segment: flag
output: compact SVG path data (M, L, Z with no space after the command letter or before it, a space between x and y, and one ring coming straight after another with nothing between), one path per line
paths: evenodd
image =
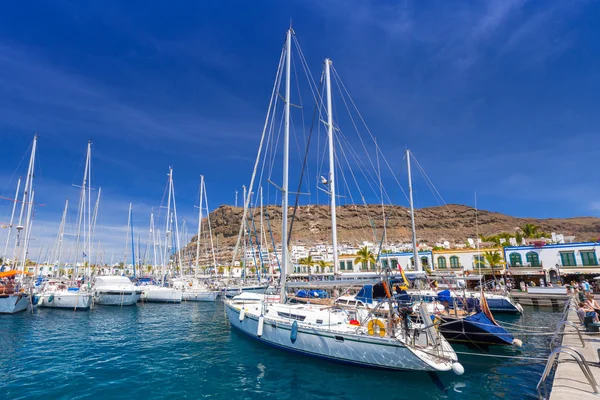
M409 281L406 276L399 262L398 264L398 268L404 281L406 287L408 287L409 283Z
M83 252L83 258L86 258L87 256L85 252Z
M481 289L480 304L482 312L488 317L493 324L498 325L496 321L495 321L490 309L489 308L487 301L485 297L483 289Z

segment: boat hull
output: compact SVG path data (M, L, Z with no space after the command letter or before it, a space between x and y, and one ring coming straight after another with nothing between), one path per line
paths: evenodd
M141 296L141 292L134 291L124 292L116 292L102 291L100 292L96 292L95 303L100 305L104 305L125 306L134 305L140 300Z
M438 315L441 320L440 331L449 342L462 342L466 344L495 345L513 345L514 337L503 328L493 324L482 312L463 318L450 315Z
M0 297L0 314L12 314L24 311L28 308L29 302L29 295L21 293L22 294L11 294L4 297Z
M441 371L426 363L400 342L390 339L334 332L327 333L304 327L298 327L295 335L293 325L283 323L265 318L262 329L262 335L258 337L259 320L256 316L245 314L243 321L240 321L240 310L226 302L226 313L231 326L251 337L274 347L305 355L358 366L383 369L400 370ZM448 365L447 369L442 370L450 370L452 366ZM347 345L351 340L352 346ZM295 341L291 340L295 336Z
M218 296L219 292L215 291L184 291L182 294L182 301L193 301L210 302L214 302Z
M37 303L38 307L79 310L87 310L91 307L92 297L91 293L67 292L54 293L50 292L48 293L43 293L39 295L39 299Z
M182 291L175 289L163 287L149 287L145 288L142 296L143 301L148 302L173 303L181 303L182 299Z
M223 294L226 298L232 298L242 293L255 293L262 294L266 293L266 292L268 288L267 286L250 286L252 287L232 288L228 288L224 289Z

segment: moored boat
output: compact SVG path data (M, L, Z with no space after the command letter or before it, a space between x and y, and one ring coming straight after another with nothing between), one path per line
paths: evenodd
M142 293L142 289L131 282L130 279L124 276L98 276L95 281L94 288L94 300L96 304L105 305L115 305L120 306L135 305L140 298Z

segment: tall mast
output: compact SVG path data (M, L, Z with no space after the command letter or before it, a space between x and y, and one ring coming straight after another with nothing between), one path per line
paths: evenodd
M95 230L97 218L99 210L99 203L101 195L101 188L102 190L101 186L98 191L98 193L92 217L91 228L91 237L93 238L95 234ZM99 244L97 247L97 253L99 254L100 250L99 249ZM97 256L96 255L96 264L98 260ZM90 264L91 262L91 256L90 258Z
M285 83L284 128L283 170L282 189L282 239L281 243L282 249L282 259L280 280L281 286L281 301L285 303L286 287L286 276L288 265L288 249L287 245L288 241L288 199L289 151L290 94L291 68L291 41L292 29L287 30L286 47L286 79Z
M66 222L66 218L68 209L68 198L67 198L65 203L65 207L63 213L61 221L59 236L58 249L57 261L58 275L60 278L60 261L62 253L62 247L64 235L64 231Z
M246 282L247 278L247 265L246 265L248 257L247 256L247 229L248 231L247 222L247 218L243 220L244 231L243 238L243 255L244 253L243 260L243 281ZM247 194L245 185L242 186L243 192L243 198L246 199ZM250 197L248 194L248 198Z
M330 196L331 219L332 231L332 248L333 252L334 274L337 274L338 268L337 232L336 203L335 176L335 163L334 152L333 129L332 101L331 92L331 85L330 70L331 60L327 58L325 61L325 73L327 96L328 137L329 159L329 178L328 180Z
M477 257L478 272L480 276L480 285L482 281L481 271L480 252L479 238L478 227L478 214L477 199L476 192L474 193L475 211L476 229Z
M418 255L415 224L414 211L413 197L412 178L411 173L410 150L407 149L406 152L407 165L408 181L409 190L410 212L411 217L412 239L413 254L415 269L415 271L422 271L420 261Z
M165 240L165 244L163 262L161 268L161 286L164 286L164 268L167 261L167 254L169 246L170 228L170 223L171 213L170 209L171 199L172 177L172 167L169 167L169 174L168 193L167 214L166 219Z
M199 217L197 237L196 255L195 272L194 276L197 278L198 276L199 261L200 251L200 246L201 230L203 214L203 197L204 181L204 177L202 174L200 177L200 183L199 206Z
M31 194L34 176L35 156L37 145L38 134L36 133L33 140L32 148L24 190L23 194L21 207L18 224L17 225L17 234L15 242L14 255L12 262L16 269L17 261L17 249L20 245L21 236L21 232L24 228L22 224L26 205L32 201L32 194Z
M83 247L83 258L85 263L86 252L85 228L86 218L85 220L86 197L86 190L88 183L89 162L91 141L88 141L88 145L86 155L86 161L83 179L81 189L81 194L79 207L78 224L78 229L76 239L75 267L74 273L72 277L72 282L74 282L78 274L78 270L77 261L79 257L79 241L81 237L82 225L83 223L83 232L84 236Z
M30 201L28 205L27 213L26 218L26 222L24 236L24 243L22 253L21 264L22 276L25 272L26 262L28 252L28 248L31 235L32 214L34 206L33 204L35 191L32 189L31 194Z
M215 252L215 248L213 240L212 230L210 221L209 204L208 206L207 192L205 186L204 180L202 180L203 185L204 189L203 188L204 196L204 206L207 212L207 218L209 233L211 247L211 251L213 260L213 266L216 272L217 264Z
M157 266L157 253L156 242L156 238L154 230L155 230L154 225L154 215L153 210L152 208L150 219L150 234L152 238L153 246L153 255L154 259L153 260L153 264L156 269Z
M130 203L129 210L129 226L131 238L131 246L132 258L133 276L135 279L136 275L136 265L135 256L134 235L133 229L132 208L132 203Z
M180 240L180 234L179 232L178 221L176 203L174 188L174 185L172 181L172 175L171 177L171 186L173 202L173 211L175 223L175 235L177 250L177 256L179 267L180 274L183 274L183 267L182 263L183 263L181 251ZM185 220L184 223L185 225Z
M91 240L92 236L91 215L91 140L89 140L88 143L87 157L88 169L88 179L87 192L88 190L87 199L87 220L88 218L87 226L88 224L87 243L88 250L87 257L87 266L85 270L85 274L89 277L91 274L91 255L92 249Z
M13 201L13 206L11 215L7 237L2 259L3 260L2 265L6 264L6 260L8 253L8 248L11 236L12 236L12 230L14 221L14 217L18 200L19 189L20 189L21 178L19 178L17 183L17 187Z

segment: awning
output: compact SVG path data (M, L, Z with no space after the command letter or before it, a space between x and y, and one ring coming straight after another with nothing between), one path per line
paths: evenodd
M600 268L566 268L562 269L561 267L560 272L560 274L563 275L578 274L576 275L588 274L592 274L596 275L600 274Z
M511 276L524 276L522 275L531 276L545 276L545 271L543 270L525 270L511 269L509 270L508 271L508 275Z
M33 275L33 273L28 272L24 272L20 270L8 270L10 271L0 272L0 278L13 277L17 275L25 274L26 275Z

